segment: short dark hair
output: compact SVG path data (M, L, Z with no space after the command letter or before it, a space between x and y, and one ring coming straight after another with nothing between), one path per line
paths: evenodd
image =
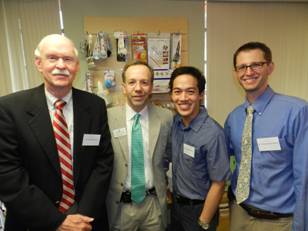
M122 80L124 84L125 82L125 76L126 72L129 67L138 65L142 65L147 67L150 73L151 77L151 81L153 84L154 78L154 72L151 66L145 62L139 61L133 61L131 62L126 64L123 69L122 74Z
M234 69L236 66L236 59L239 53L243 51L246 51L258 49L262 51L264 55L265 60L268 62L272 62L272 53L269 47L265 44L261 42L249 42L247 43L246 43L237 49L233 56L233 63Z
M197 80L198 90L199 90L199 94L203 92L204 92L206 81L204 76L200 70L194 67L190 66L184 66L176 68L172 73L171 76L169 83L169 88L170 92L172 91L173 87L173 83L177 76L181 75L186 74L190 75Z

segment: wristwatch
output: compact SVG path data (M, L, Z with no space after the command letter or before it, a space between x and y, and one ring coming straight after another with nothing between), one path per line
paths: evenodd
M208 230L210 226L210 224L206 223L201 221L199 217L198 222L199 226L204 230Z

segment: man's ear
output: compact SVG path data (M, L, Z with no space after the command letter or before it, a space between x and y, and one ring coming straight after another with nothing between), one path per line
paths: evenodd
M81 71L80 70L80 62L78 58L77 63L77 72Z
M199 98L201 102L204 98L204 91L200 93L199 94Z
M43 71L42 70L41 65L41 58L39 57L35 57L35 58L34 62L36 67L39 72Z
M274 71L275 67L274 63L272 62L268 64L268 75L272 75L270 74Z
M121 86L122 92L125 96L126 94L126 92L125 83L122 83Z

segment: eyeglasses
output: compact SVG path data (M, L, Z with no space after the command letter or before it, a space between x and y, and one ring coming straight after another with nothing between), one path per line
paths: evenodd
M248 65L245 64L238 66L235 67L235 71L239 73L237 74L244 74L247 70L247 68L250 68L252 71L257 72L261 71L263 66L265 65L263 64L267 64L270 62L255 62Z

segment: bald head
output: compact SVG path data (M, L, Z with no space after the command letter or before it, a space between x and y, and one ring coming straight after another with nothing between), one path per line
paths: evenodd
M75 56L78 58L78 52L72 40L63 35L57 34L51 34L46 36L39 42L39 43L34 52L36 58L40 58L45 47L54 44L61 43L65 43L69 46L71 46L74 51Z

